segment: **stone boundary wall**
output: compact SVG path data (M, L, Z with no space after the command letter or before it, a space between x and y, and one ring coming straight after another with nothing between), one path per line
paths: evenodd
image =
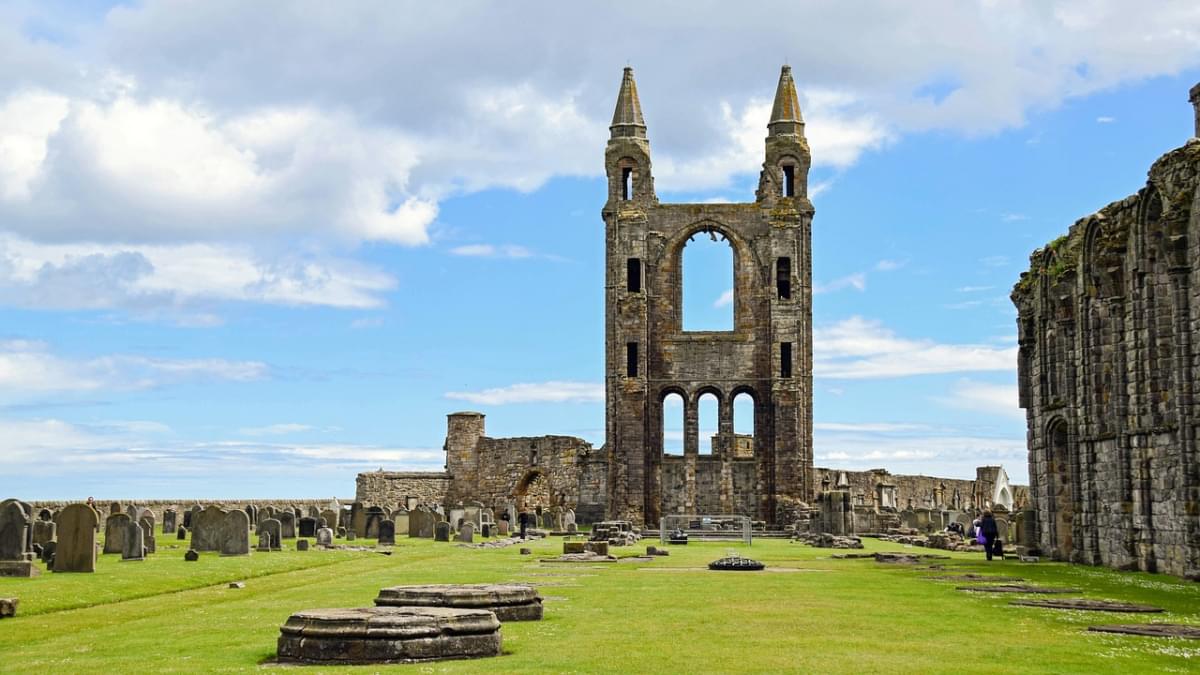
M133 504L151 510L155 515L156 521L161 523L163 511L173 508L179 513L196 505L203 507L214 505L224 509L241 509L248 505L260 507L272 506L278 508L286 507L307 509L313 505L321 509L327 509L334 500L345 506L349 506L354 500L350 498L340 498L319 498L303 499L291 498L269 499L155 499L148 500L124 499L95 499L95 504L102 520L108 516L110 504L117 501L123 508ZM35 517L37 512L46 508L57 511L71 504L85 502L87 497L75 500L40 500L30 501Z
M365 507L380 506L395 510L399 505L407 508L409 498L415 499L417 504L429 506L443 505L450 488L452 477L448 472L413 472L376 471L357 474L355 501L361 502Z

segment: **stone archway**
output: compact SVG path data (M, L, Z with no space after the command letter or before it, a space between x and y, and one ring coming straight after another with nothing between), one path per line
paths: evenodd
M549 480L540 469L532 469L527 471L517 483L513 491L513 496L518 510L539 513L553 505L553 493Z

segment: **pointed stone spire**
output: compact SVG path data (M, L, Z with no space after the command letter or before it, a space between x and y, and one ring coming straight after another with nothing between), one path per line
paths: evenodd
M623 78L618 96L613 118L610 128L612 138L646 138L646 128L633 75L633 69L627 66L624 70Z
M787 135L802 135L804 122L802 117L795 85L789 65L783 65L775 97L770 121L768 127L770 136Z

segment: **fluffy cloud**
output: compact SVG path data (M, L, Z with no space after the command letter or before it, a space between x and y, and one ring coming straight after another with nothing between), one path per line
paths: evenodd
M929 340L916 340L899 337L880 322L859 317L852 317L834 324L814 329L814 376L823 378L846 379L888 378L927 374L992 371L1015 371L1017 347L965 344L942 344Z
M944 405L952 407L986 413L1004 418L1025 420L1025 411L1018 406L1018 389L1016 384L995 384L963 379L954 383L950 395L938 400Z
M861 470L884 467L896 473L913 473L961 478L974 478L976 466L1003 465L1011 479L1018 484L1027 482L1027 452L1024 436L990 436L981 434L976 430L950 428L936 429L923 424L863 423L859 424L816 424L814 430L814 462L819 466Z
M564 402L579 403L602 402L604 398L604 386L600 383L561 381L549 381L541 383L521 383L474 392L446 392L445 397L451 399L486 405L499 405L519 403L560 403Z
M52 353L44 343L17 340L0 342L0 399L18 399L32 394L146 389L183 381L223 381L246 382L262 379L269 375L268 365L256 361L232 361L224 359L172 359L130 355L114 355L80 359L66 358Z
M451 248L450 253L458 256L496 258L512 258L516 259L533 257L534 253L526 247L508 244L501 245L483 244L470 244Z

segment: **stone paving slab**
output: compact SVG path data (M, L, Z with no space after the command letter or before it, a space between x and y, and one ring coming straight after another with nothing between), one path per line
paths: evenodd
M1015 600L1010 602L1011 605L1029 606L1056 609L1098 611L1129 613L1162 613L1164 609L1153 606L1102 600L1065 598L1059 599L1037 600Z
M958 591L993 593L1018 593L1041 594L1058 594L1079 593L1080 589L1070 588L1060 588L1037 586L1026 584L998 584L994 585L968 586L955 587Z
M1012 583L1025 581L1023 578L1017 577L993 575L985 575L968 573L966 574L931 576L923 577L928 580L943 581L962 581L960 582L972 581L984 583Z
M1101 632L1153 637L1200 639L1200 626L1196 625L1153 623L1149 624L1132 624L1091 626L1087 629L1093 632Z

